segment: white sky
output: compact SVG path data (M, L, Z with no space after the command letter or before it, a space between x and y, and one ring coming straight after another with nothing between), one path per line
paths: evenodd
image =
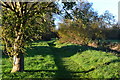
M104 14L102 13L106 10L110 10L108 11L113 14L116 18L115 18L118 22L118 3L120 0L87 0L88 2L92 2L93 4L93 8L97 11L98 11L99 14Z

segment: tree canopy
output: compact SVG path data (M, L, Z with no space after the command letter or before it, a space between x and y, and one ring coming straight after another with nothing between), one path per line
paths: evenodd
M14 57L13 62L13 68L11 72L22 71L24 70L24 58L23 53L25 52L24 49L25 45L30 41L34 39L40 39L42 34L46 34L50 32L50 28L48 27L52 26L52 21L50 20L52 11L54 12L56 10L54 5L53 2L4 2L0 1L0 2L2 5L2 14L3 14L2 18L3 22L2 29L2 35L3 43L5 44L5 48L6 48L8 53Z

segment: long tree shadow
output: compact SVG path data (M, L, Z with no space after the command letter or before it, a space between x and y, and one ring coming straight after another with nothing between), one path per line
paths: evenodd
M83 46L85 47L89 48L88 49L100 51L111 53L115 54L117 54L115 55L119 57L120 55L120 51L110 49L110 48L99 47L97 48L89 46Z
M40 55L44 56L49 55L53 55L55 64L57 66L58 70L24 70L27 72L38 72L42 71L49 72L55 72L55 74L54 78L56 79L60 78L59 79L63 78L66 79L64 78L71 79L72 78L72 74L75 73L85 73L83 72L74 72L66 69L66 65L65 67L64 62L62 59L62 58L67 57L69 57L75 54L79 51L79 49L83 48L84 47L73 45L69 45L71 46L65 46L60 48L45 46L35 46L31 48L33 49L29 50L28 48L28 53L30 54L26 57L34 57L36 55ZM88 49L85 48L81 50L83 50L84 51ZM34 55L33 53L34 51Z
M69 46L65 46L60 48L60 49L52 47L51 48L54 53L54 57L55 59L54 60L58 68L58 70L56 74L56 78L72 79L73 78L74 79L73 75L71 74L76 73L87 73L94 70L98 68L99 66L95 68L92 68L86 71L75 71L75 72L68 70L64 67L67 67L63 65L63 61L62 58L67 57L69 57L77 53L77 52L81 52L81 53L87 50L98 50L99 51L100 50L106 52L113 52L117 54L119 54L119 52L112 50L106 49L108 50L104 49L101 49L88 46L81 46L71 45ZM109 65L111 63L120 62L120 60L116 59L118 60L113 60L103 64L103 65L100 66ZM65 52L62 52L63 51Z
M44 56L49 55L53 55L55 63L56 67L57 65L58 70L24 70L27 72L38 72L42 71L49 72L55 72L55 76L54 77L55 79L58 78L56 79L61 78L59 79L63 78L65 79L66 77L67 79L70 78L71 80L72 76L72 73L87 73L96 69L93 68L87 71L78 71L74 72L66 69L66 66L64 65L64 61L61 59L64 58L72 56L78 52L82 52L81 53L87 50L100 50L102 49L100 49L97 48L86 46L72 45L67 45L69 46L64 46L60 48L53 47L47 46L35 46L31 48L33 49L29 50L28 48L28 53L30 54L26 57L32 57L36 55L40 55ZM114 60L116 61L112 61L105 64L115 63L113 62L119 62L118 60ZM104 50L102 50L102 51L106 51ZM33 53L34 51L34 55Z
M67 69L66 66L65 64L64 66L64 61L62 59L65 57L69 57L77 53L77 52L80 48L80 46L77 46L74 45L70 46L65 46L61 48L57 48L51 47L51 51L52 50L54 54L52 55L54 55L54 59L55 63L58 68L58 72L57 70L55 77L55 78L59 79L57 78L62 79L72 79L73 75L71 74L76 73L80 73L78 72L73 72Z

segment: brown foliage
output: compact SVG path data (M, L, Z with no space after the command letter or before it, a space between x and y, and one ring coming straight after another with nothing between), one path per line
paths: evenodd
M78 44L86 45L93 40L95 40L99 38L102 38L103 36L101 30L99 29L97 24L93 24L87 25L83 23L81 19L79 19L75 21L66 20L64 24L61 24L61 27L58 31L58 33L60 38L59 42L63 43L66 42Z

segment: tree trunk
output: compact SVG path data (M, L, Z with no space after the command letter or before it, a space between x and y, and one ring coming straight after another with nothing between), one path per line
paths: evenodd
M13 67L11 72L20 72L24 71L24 55L22 54L17 54L19 55L14 55L13 58Z
M24 69L24 56L20 48L21 48L19 40L20 39L20 35L19 34L15 40L14 47L13 63L13 67L11 72L22 72Z

